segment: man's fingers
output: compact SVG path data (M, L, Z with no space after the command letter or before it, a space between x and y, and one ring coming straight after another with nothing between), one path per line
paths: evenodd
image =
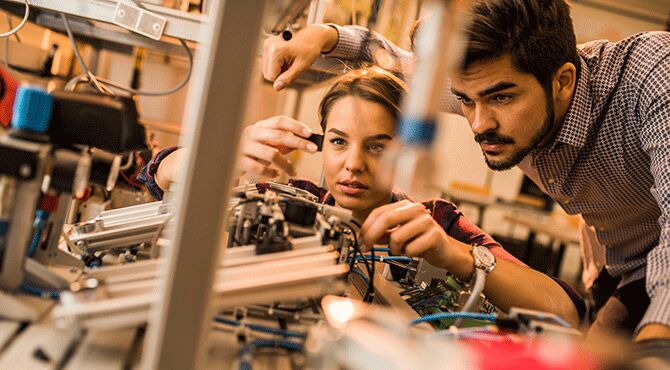
M294 59L291 63L287 63L288 68L277 77L274 81L273 87L275 91L280 91L286 87L292 84L298 76L304 72L310 66L313 61L307 61L303 59Z

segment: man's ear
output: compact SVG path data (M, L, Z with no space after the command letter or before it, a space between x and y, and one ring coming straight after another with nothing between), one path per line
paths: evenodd
M577 73L576 68L573 63L568 62L559 67L553 76L552 85L552 90L555 101L562 102L570 101L576 88L577 78Z

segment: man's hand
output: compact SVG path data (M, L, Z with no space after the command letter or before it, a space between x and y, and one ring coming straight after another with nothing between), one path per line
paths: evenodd
M670 327L660 324L646 324L640 331L634 340L638 341L646 339L663 338L670 338Z
M241 156L239 168L246 173L274 178L280 175L279 169L291 176L295 176L296 172L292 164L284 155L296 149L302 150L312 153L317 152L317 145L305 139L312 135L312 130L302 123L286 116L277 116L269 119L260 121L245 128L242 134L240 145Z
M274 81L273 88L278 91L291 84L301 73L312 65L322 52L327 52L333 49L337 43L338 39L337 31L332 27L324 25L310 25L295 34L289 41L285 41L280 35L265 39L262 61L262 69L264 78L270 81Z
M468 277L472 271L474 264L467 246L459 246L455 240L447 235L443 228L435 221L424 205L404 200L382 206L372 211L363 224L360 231L360 238L365 250L374 245L387 242L393 254L424 258L433 265L444 268L460 277Z

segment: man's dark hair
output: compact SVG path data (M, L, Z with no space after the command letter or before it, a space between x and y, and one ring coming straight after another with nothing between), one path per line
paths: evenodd
M580 60L577 53L575 34L568 4L563 0L475 0L469 10L471 18L467 30L468 44L464 62L464 69L470 67L473 63L495 59L509 53L516 68L522 72L529 73L535 76L548 94L551 90L551 79L559 67L568 62L574 64L579 74Z

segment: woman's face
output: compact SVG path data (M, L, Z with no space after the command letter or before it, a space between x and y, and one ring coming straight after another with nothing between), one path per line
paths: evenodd
M395 134L395 122L391 112L381 104L353 96L346 96L334 102L326 118L326 124L323 151L325 178L328 187L339 206L352 210L355 218L362 220L375 208L391 201L391 189L382 185L380 173L382 155L391 143Z

